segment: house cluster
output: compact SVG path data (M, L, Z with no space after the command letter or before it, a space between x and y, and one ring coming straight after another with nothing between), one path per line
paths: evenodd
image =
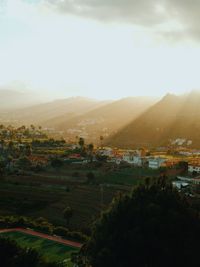
M200 174L200 160L198 157L197 151L192 151L192 153L195 153L195 158L189 154L184 154L184 159L177 157L169 157L166 153L154 151L150 153L149 151L143 148L134 150L128 149L130 150L107 147L95 147L93 153L93 161L97 160L96 159L95 155L107 156L107 162L119 164L124 162L132 165L138 167L147 167L151 169L158 169L162 167L172 168L177 165L183 160L187 165L188 162L188 172L191 173L195 172ZM81 154L72 154L67 158L73 160L79 160L79 162L87 163L87 158L81 157ZM78 145L71 145L71 150L75 149Z
M188 146L192 145L193 141L192 143L192 140L190 140L183 138L176 138L178 139L171 140L171 145L183 146L184 145Z
M141 153L137 154L128 152L123 157L123 161L127 162L127 163L135 165L133 166L144 167L148 167L152 169L158 169L161 167L166 167L166 165L167 159L162 157L150 156L146 156L139 154Z
M174 165L178 163L176 162L171 160L171 161L166 158L159 156L148 156L148 151L144 149L132 150L127 150L113 149L108 147L98 150L98 154L104 155L108 157L108 161L110 162L114 162L118 164L122 163L120 162L124 162L140 167L148 167L152 169L158 169L161 167L169 167Z
M183 148L185 149L180 149L178 152L179 155L188 156L188 157L193 156L199 156L200 154L200 150L194 149L189 149Z
M192 174L195 173L200 173L200 160L198 159L194 160L193 160L188 163L188 172Z

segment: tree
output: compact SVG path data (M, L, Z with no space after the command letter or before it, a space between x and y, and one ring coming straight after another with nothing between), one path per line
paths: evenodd
M114 200L108 211L103 213L101 217L95 224L91 238L81 251L81 258L84 266L101 267L108 267L112 266L119 267L161 267L175 267L186 266L195 267L199 266L199 261L198 246L200 235L200 221L198 215L191 207L188 201L171 186L171 184L167 184L162 177L152 183L148 180L145 184L138 187L129 195L121 196Z
M63 163L63 161L57 158L53 158L51 161L51 166L56 169L58 169L62 167Z
M91 163L93 160L93 155L94 145L92 143L88 145L87 148L88 152L88 156L90 160Z
M108 158L108 156L107 155L103 155L97 154L96 157L97 161L104 162L106 162Z
M32 152L30 144L27 144L25 147L25 152L24 152L26 156L30 156Z
M0 147L3 152L4 148L5 142L2 138L0 142Z
M12 163L13 157L10 155L8 155L7 158L7 166L10 171L11 165L11 161Z
M64 265L62 264L50 262L46 262L36 250L29 248L21 248L16 242L9 239L4 238L0 238L0 258L1 266L4 267L64 267Z
M13 152L14 148L14 144L11 140L8 144L8 152L11 153Z
M17 163L18 167L22 169L23 170L29 170L31 166L32 165L30 159L29 161L28 157L24 156L25 157L20 157L17 161Z
M192 176L195 176L193 177L197 176L198 172L194 170L192 172Z
M94 182L95 181L95 177L94 173L90 172L88 173L87 174L87 182L90 184Z
M0 157L0 178L4 176L6 168L6 162L4 158L2 157Z
M85 143L84 138L80 137L79 140L79 142L78 143L81 149L81 151L83 151Z
M69 226L70 221L73 215L73 211L71 207L70 208L69 206L65 208L63 212L64 219L66 220L67 226Z
M32 124L31 123L30 127L33 132L35 130L35 126Z
M182 171L183 173L188 171L188 162L182 161L181 160L178 164L178 166L181 170L182 168Z
M100 145L102 149L103 146L103 142L104 138L101 134L100 139Z

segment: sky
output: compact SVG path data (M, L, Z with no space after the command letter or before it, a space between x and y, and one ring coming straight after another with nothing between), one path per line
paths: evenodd
M194 0L80 0L0 0L0 88L7 89L28 90L47 98L57 98L75 96L83 96L104 99L117 99L122 97L144 95L161 96L167 93L180 94L195 89L200 89L200 46L199 42L200 36L199 18L200 12L200 0Z

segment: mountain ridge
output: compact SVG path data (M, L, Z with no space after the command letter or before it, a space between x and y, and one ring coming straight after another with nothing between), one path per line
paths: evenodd
M179 96L168 94L165 96L158 102L151 107L143 114L129 124L120 131L107 140L107 144L114 146L130 147L141 146L154 146L165 145L169 144L171 139L182 138L189 139L193 141L193 145L196 145L200 147L200 138L197 133L200 133L200 111L199 107L200 101L200 93L192 91L190 93Z

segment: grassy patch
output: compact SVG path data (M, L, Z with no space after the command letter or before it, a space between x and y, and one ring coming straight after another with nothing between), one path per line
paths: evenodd
M20 246L24 248L28 248L28 247L36 249L47 261L52 262L60 262L64 260L69 260L71 256L71 253L76 252L79 250L63 244L56 243L56 242L41 238L26 234L18 232L10 232L8 233L4 233L0 234L1 235L10 238L11 240L15 240Z

